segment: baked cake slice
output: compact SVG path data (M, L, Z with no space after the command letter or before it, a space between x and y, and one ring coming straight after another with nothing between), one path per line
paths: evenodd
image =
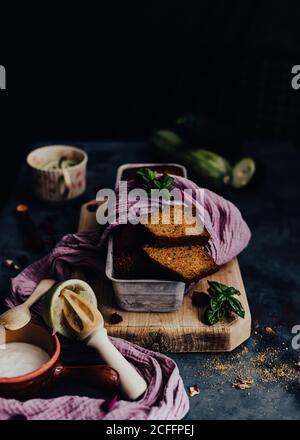
M165 247L163 248L147 244L143 246L143 250L149 258L161 268L166 269L171 274L179 279L189 282L195 281L217 271L219 268L212 258L202 246L197 245L183 246Z
M157 246L165 247L170 246L199 245L203 245L210 239L210 235L204 226L198 221L188 225L183 214L183 209L173 206L170 209L170 220L168 224L163 224L163 214L161 210L159 212L159 223L155 224L151 223L151 217L150 221L142 225L147 234L145 235L149 241Z

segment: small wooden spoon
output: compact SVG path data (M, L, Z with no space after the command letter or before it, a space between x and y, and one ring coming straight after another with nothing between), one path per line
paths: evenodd
M42 297L56 282L56 280L50 279L42 279L38 284L31 295L29 297L23 304L19 305L8 310L1 315L0 316L0 325L4 326L7 330L17 330L25 326L31 319L30 307Z
M85 299L74 292L64 288L61 294L65 298L63 312L64 316L69 326L80 339L84 339L87 345L93 347L100 355L104 361L108 365L119 373L120 380L120 384L124 393L129 400L135 400L141 396L147 389L147 385L145 381L136 370L123 356L110 341L107 335L107 331L104 327L104 320L99 310Z

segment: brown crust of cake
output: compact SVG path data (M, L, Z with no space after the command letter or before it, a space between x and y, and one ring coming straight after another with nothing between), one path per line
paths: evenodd
M197 245L189 246L181 246L170 248L162 248L146 245L142 248L150 260L160 268L160 270L164 269L166 273L172 274L172 279L176 278L190 283L205 277L219 270L219 267L209 255L203 247ZM199 263L202 262L202 269L199 265L198 270L191 270L192 265L196 265L197 257ZM178 259L178 253L184 252L184 258ZM175 258L177 263L177 269L176 267ZM174 256L170 256L172 252ZM176 259L175 257L176 252Z
M210 234L203 225L201 233L191 234L186 234L185 229L193 227L194 226L183 222L182 224L175 224L174 220L176 208L172 207L170 208L171 220L171 224L164 224L161 222L158 224L145 223L140 225L140 229L145 231L140 233L143 236L144 242L149 242L155 246L160 247L187 246L194 245L203 245L207 243L210 238ZM193 215L195 215L195 208L193 208ZM162 215L160 211L160 220Z
M154 235L149 236L149 242L154 245L152 246L161 247L170 247L179 246L204 245L207 243L210 238L210 236L206 229L202 236L192 236L172 237L168 237L152 236Z

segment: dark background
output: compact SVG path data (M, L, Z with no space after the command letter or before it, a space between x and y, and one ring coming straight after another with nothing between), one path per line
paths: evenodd
M27 150L40 143L64 142L89 147L89 189L84 197L94 198L96 184L113 185L117 166L125 162L144 160L143 144L129 142L147 140L155 128L172 128L176 118L185 113L197 113L203 122L203 132L196 147L207 147L220 152L234 163L239 154L253 156L265 179L242 190L227 189L226 197L240 209L252 232L252 239L246 251L238 257L248 295L254 328L259 323L262 333L254 334L247 343L249 352L244 361L247 366L259 350L268 347L290 347L292 325L299 324L300 306L300 282L299 273L300 223L299 188L300 92L291 88L292 67L300 63L300 1L232 1L200 0L195 1L97 2L97 8L86 3L40 4L30 11L28 3L18 4L8 16L1 5L0 26L0 63L7 68L7 91L0 91L0 146L1 150L0 201L8 197ZM300 395L298 383L261 384L259 374L250 396L233 389L229 380L214 373L206 384L201 382L200 399L192 398L189 419L264 419L299 419ZM22 244L18 235L14 212L15 204L26 201L31 192L21 178L14 194L0 214L0 261L25 254L31 263L38 258ZM58 213L53 236L47 236L47 252L60 236L76 230L81 199L62 207L53 207L33 200L28 202L33 217L40 226L49 214ZM186 387L198 380L199 368L206 373L205 358L210 364L211 354L196 353L183 354L171 354L177 363ZM9 279L17 274L11 267L4 267L0 272L0 300L7 296ZM291 348L284 355L293 366L299 355ZM265 336L262 330L269 325L277 331L275 336ZM101 141L128 141L115 144ZM64 389L56 391L57 395L66 393Z
M146 140L155 128L171 127L176 117L187 112L195 112L212 121L217 130L209 130L204 136L203 144L218 131L219 124L227 125L234 145L247 139L290 140L298 143L300 135L300 92L291 88L292 66L300 63L299 28L300 3L296 1L211 1L179 2L100 2L97 8L77 6L67 7L43 4L29 13L28 6L18 6L13 13L1 16L1 34L0 63L7 68L7 90L0 93L0 144L2 156L1 194L6 196L27 149L36 142L84 140Z

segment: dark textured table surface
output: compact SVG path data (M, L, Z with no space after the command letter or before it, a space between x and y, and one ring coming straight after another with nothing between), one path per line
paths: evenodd
M239 260L253 319L253 334L247 342L232 353L220 354L188 353L169 354L177 363L186 387L197 383L201 390L200 394L190 399L190 411L186 419L300 419L300 374L295 363L300 362L300 351L292 348L292 327L300 323L300 281L299 260L300 238L300 208L299 199L300 177L299 169L300 157L299 149L292 145L284 144L247 143L244 150L256 157L265 167L265 178L248 189L228 192L224 194L240 208L252 231L252 240L247 249L240 255ZM48 242L45 254L64 233L77 231L79 208L82 203L93 198L100 187L113 187L117 167L122 163L133 162L154 161L150 149L143 143L82 142L73 144L84 147L89 154L88 173L88 187L84 197L60 207L46 205L31 198L25 168L20 174L15 190L2 210L0 218L0 250L2 259L21 257L21 264L29 264L43 255L31 253L23 243L15 221L14 208L17 202L28 203L35 221L43 226L42 230ZM57 385L51 396L65 394L87 394L96 397L97 391L73 383ZM2 299L9 291L9 279L17 274L14 269L3 266L1 270L0 287ZM231 387L239 378L252 380L251 388L242 390Z

